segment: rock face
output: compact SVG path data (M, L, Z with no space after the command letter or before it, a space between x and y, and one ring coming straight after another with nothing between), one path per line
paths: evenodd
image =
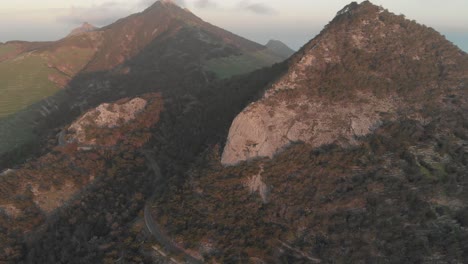
M147 103L146 99L136 98L122 104L111 104L105 103L88 112L70 126L68 130L74 134L70 139L81 144L90 145L95 144L94 139L90 139L87 130L88 127L113 128L123 125L136 118L136 115L144 109Z
M292 104L282 101L275 105L269 104L267 99L252 104L236 117L231 127L227 143L222 158L222 163L226 165L232 165L242 161L257 157L271 157L284 147L293 142L305 142L317 146L334 143L337 139L344 139L351 140L355 137L366 135L381 124L380 112L394 112L397 99L392 99L381 101L372 95L361 94L360 101L351 104L333 103L326 103L318 101L311 101L306 96L298 98Z
M355 143L359 137L367 135L384 122L401 118L428 120L432 118L428 109L432 107L448 107L446 97L450 94L462 101L466 93L457 78L466 78L466 54L448 42L435 31L393 14L368 2L360 4L353 3L343 9L320 35L307 44L289 60L289 70L273 82L260 100L251 104L234 119L222 157L222 164L233 165L243 161L258 157L271 157L292 142L304 142L316 147L326 144L336 143L345 145Z

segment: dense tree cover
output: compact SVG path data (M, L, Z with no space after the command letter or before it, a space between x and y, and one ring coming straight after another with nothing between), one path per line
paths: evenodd
M370 263L399 263L462 262L468 258L468 249L464 242L468 237L465 220L468 182L467 168L466 143L463 139L468 131L468 119L460 112L448 120L424 125L412 119L386 123L374 134L363 139L359 145L350 148L331 145L317 149L301 144L291 146L271 160L262 159L226 168L219 165L219 149L208 149L185 175L186 181L182 187L173 189L155 201L154 215L170 234L186 248L196 250L209 240L215 250L205 253L205 260L213 259L224 262L247 262L249 258L260 258L268 262L309 261L314 258L327 262L353 263L363 261ZM262 179L270 189L268 203L263 203L257 193L250 193L244 182L258 172L261 164L264 169ZM452 130L457 129L458 133L445 133Z

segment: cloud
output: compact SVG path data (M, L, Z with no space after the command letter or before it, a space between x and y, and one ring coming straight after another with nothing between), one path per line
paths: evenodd
M146 8L151 6L157 1L155 0L139 0L137 7L142 8ZM185 7L186 5L186 4L185 0L169 0L180 6Z
M122 17L128 16L129 12L128 9L124 8L117 2L113 1L109 1L101 4L88 7L72 7L68 10L66 15L60 16L56 18L58 22L70 25L77 25L86 22L99 26L107 25L113 22Z
M202 9L209 8L216 8L217 6L218 5L214 2L210 0L198 0L194 2L195 7Z
M154 4L155 2L155 0L140 0L138 4L136 5L140 8L147 8Z
M174 2L180 6L185 7L186 5L186 4L185 0L173 0Z
M104 26L114 22L119 19L126 17L135 11L145 9L154 4L157 0L142 0L136 1L132 4L125 4L120 0L118 1L109 1L101 4L90 6L75 6L70 8L67 12L67 14L57 17L57 21L69 25L78 25L84 22L88 22L97 26ZM171 0L180 6L185 6L185 0Z
M246 0L247 1L242 1L238 4L238 8L244 10L258 14L266 15L273 14L277 13L277 11L271 7L265 4L261 3L251 3L250 1Z

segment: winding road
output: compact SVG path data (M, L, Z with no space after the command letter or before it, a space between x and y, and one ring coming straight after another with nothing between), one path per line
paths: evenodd
M186 252L184 249L176 245L171 239L156 222L153 217L151 211L150 205L153 200L163 187L164 185L163 178L159 166L156 161L152 156L150 152L146 151L142 151L154 174L155 178L155 187L153 196L148 200L144 208L144 219L146 227L153 237L157 240L167 253L184 256L186 263L191 263L196 264L203 263L203 261L194 257Z

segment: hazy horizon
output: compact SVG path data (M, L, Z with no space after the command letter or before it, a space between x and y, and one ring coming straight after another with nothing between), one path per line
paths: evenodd
M296 0L286 2L278 0L227 0L222 2L210 0L177 0L180 5L186 7L198 16L206 21L242 36L265 45L270 39L276 39L282 41L296 50L318 34L327 23L332 20L336 13L352 1L340 0L327 2ZM36 41L48 41L60 39L65 36L74 28L84 22L88 22L100 27L107 25L118 19L143 10L152 4L154 0L139 0L131 1L115 0L111 1L101 0L96 1L88 0L77 1L69 0L47 0L43 1L23 0L18 0L14 2L0 2L0 24L13 26L1 28L0 42L15 40ZM468 19L464 11L468 9L468 1L456 0L439 1L415 0L411 2L400 0L376 0L370 2L381 6L396 14L403 14L409 19L413 19L420 23L434 28L463 50L468 52Z

